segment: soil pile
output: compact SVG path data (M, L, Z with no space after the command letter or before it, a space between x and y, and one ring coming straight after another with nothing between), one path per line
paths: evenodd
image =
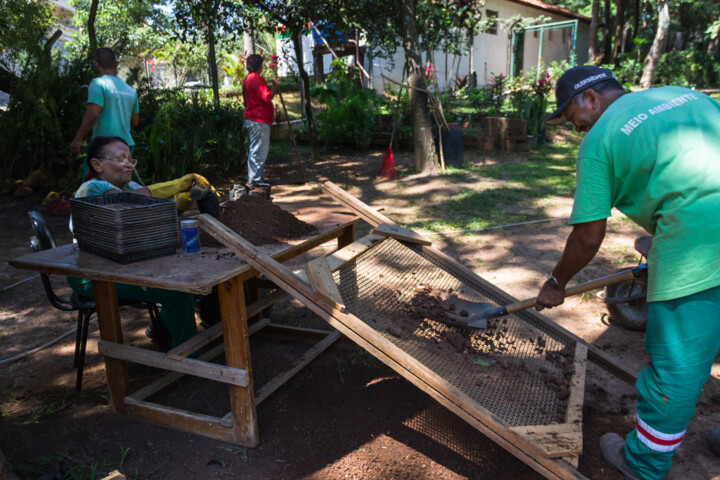
M259 196L243 196L237 200L228 202L220 214L219 221L251 243L257 246L271 244L318 234L316 227L300 220L271 202ZM201 229L200 237L202 247L223 248L223 245Z

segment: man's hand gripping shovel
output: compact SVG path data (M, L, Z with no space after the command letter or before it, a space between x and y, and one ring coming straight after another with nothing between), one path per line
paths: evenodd
M449 325L462 328L486 329L488 320L503 316L533 307L536 302L536 297L502 306L494 307L488 303L475 302L458 297L454 294L444 293L440 305L445 311L445 317L434 319ZM574 286L565 290L565 296L567 297L635 278L647 275L647 264L642 264L636 267Z

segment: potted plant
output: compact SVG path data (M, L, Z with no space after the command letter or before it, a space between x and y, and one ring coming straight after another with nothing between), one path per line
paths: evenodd
M489 86L489 94L492 104L489 114L484 120L485 132L485 150L497 149L506 151L521 150L527 149L527 119L526 121L528 92L517 80L512 81L502 74L492 75ZM504 116L501 109L506 102L510 105L510 112Z
M530 108L528 118L528 135L536 139L538 144L546 143L546 130L544 121L548 104L548 95L552 89L552 85L550 73L546 72L539 80L532 85L532 89L534 94L531 100Z

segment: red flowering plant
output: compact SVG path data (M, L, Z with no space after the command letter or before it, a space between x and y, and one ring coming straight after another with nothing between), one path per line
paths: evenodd
M553 85L550 72L546 71L531 87L534 93L533 99L528 117L528 134L540 134L544 126L544 121L548 104L548 94L553 90Z
M432 81L433 77L433 70L434 70L433 66L429 61L424 71L426 82L428 84Z
M546 71L532 86L534 93L539 96L546 96L551 91L553 86L552 84L550 72Z

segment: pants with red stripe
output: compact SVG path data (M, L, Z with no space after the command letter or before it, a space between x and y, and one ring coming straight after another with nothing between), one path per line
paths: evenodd
M693 415L697 401L703 386L709 378L712 365L720 347L720 287L716 287L674 300L649 303L648 323L645 340L645 346L652 363L641 371L636 384L638 393L636 429L626 436L625 453L629 465L640 478L651 480L662 478L671 468L671 457L679 446Z

